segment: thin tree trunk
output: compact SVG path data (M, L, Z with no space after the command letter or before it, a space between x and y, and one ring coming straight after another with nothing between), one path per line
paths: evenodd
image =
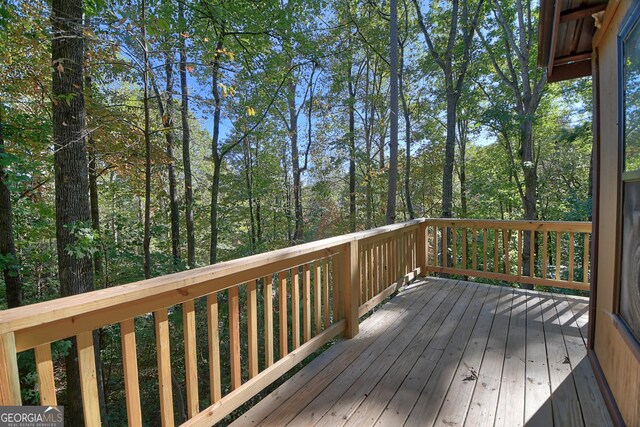
M391 224L395 222L396 218L396 198L397 184L398 162L398 39L397 0L390 0L390 62L391 66L390 89L390 152L386 218L386 223Z
M87 148L89 159L88 167L89 175L89 182L90 204L92 228L100 234L100 217L97 178L98 180L97 167L97 153L92 131L88 130L87 141ZM96 276L96 282L104 279L102 263L103 250L96 252L93 258L94 268L94 272ZM89 71L85 69L85 92L88 98L92 96L92 79ZM89 32L91 29L91 24L89 16L85 16L85 27ZM85 46L87 53L88 48Z
M52 37L52 97L55 101L67 96L68 102L57 101L53 103L53 126L56 222L56 238L60 287L61 296L73 295L93 290L93 268L91 256L78 257L67 250L78 242L73 228L81 223L89 223L91 218L90 213L87 154L85 145L86 129L86 115L83 88L84 41L83 32L83 6L81 0L53 0L51 12ZM66 370L66 379L65 426L84 425L81 399L76 398L81 395L77 355L77 343L72 339L72 346L65 358Z
M145 189L144 212L144 239L143 243L144 261L144 275L148 280L151 276L150 240L151 241L150 227L151 193L151 149L150 126L149 95L149 58L146 31L146 0L141 0L141 35L143 46L143 99L144 121L145 164Z
M399 91L403 109L403 113L405 125L405 174L404 178L405 200L407 211L409 215L409 219L414 219L415 215L411 198L410 177L411 151L411 123L410 112L406 100L404 82L404 41L400 48L400 64L398 73Z
M253 185L253 179L252 175L253 173L250 142L247 137L243 145L243 154L245 178L249 207L250 227L250 236L251 252L255 251L256 247L256 222L254 214Z
M192 177L190 153L190 132L188 98L188 91L186 65L187 61L186 44L186 39L179 34L179 65L181 96L182 145L184 175L185 197L185 209L187 241L187 264L189 268L195 268L195 237L193 211L193 196ZM184 2L180 1L178 4L178 17L181 31L186 31L186 22L184 14Z
M301 186L301 175L302 171L300 167L298 140L298 113L296 107L296 85L292 77L288 85L289 129L289 133L291 148L293 183L293 193L294 205L295 225L293 239L294 245L303 241L303 230L304 232Z
M173 99L173 59L168 51L164 53L165 59L166 93L166 104L163 104L161 95L155 82L152 78L152 84L163 126L166 142L166 150L169 161L168 166L168 175L171 231L172 263L173 270L177 272L180 262L180 213L178 204L177 183L175 168L174 144L173 119L174 106Z
M212 182L211 193L210 228L211 233L210 250L210 264L215 264L217 260L218 234L218 205L220 178L222 159L218 151L221 111L221 100L218 88L218 83L220 64L220 57L223 47L223 40L222 36L218 40L212 70L212 90L215 104L212 143L212 156L214 164L214 174Z
M348 88L349 96L348 103L349 125L348 137L349 157L349 224L351 233L356 231L356 158L355 135L355 89L353 81L351 57L350 57L347 65L348 71Z
M23 285L19 261L15 246L13 232L13 216L11 196L11 192L9 188L5 183L8 177L1 162L0 163L0 254L6 259L3 271L2 271L5 284L8 308L13 308L22 305L23 301ZM0 157L4 156L3 114L3 108L0 104Z

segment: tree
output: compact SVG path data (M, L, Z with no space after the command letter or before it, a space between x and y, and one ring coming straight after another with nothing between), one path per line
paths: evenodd
M391 224L395 222L396 216L396 197L397 185L398 163L398 27L397 4L397 0L390 0L390 66L391 70L390 87L390 138L389 147L390 153L386 217L386 223Z
M532 8L531 0L520 0L506 1L492 0L492 9L494 16L494 30L489 33L490 39L481 33L481 38L494 68L496 76L512 93L511 103L516 111L515 121L518 129L517 136L518 146L514 146L503 130L505 145L513 171L520 170L523 178L516 172L514 176L522 202L525 220L537 220L537 190L538 180L537 173L538 161L534 143L533 126L546 82L546 72L536 67L536 54L537 20L531 12ZM523 258L523 275L530 275L530 246L531 232L525 232ZM489 40L495 40L494 45L490 44ZM515 54L516 61L511 60Z
M4 117L2 104L0 107L0 265L5 283L8 309L22 305L23 297L23 286L19 262L14 241L13 220L13 214L11 196L11 192L8 181L8 175L5 170L5 165L9 163L7 160L8 156L5 152L5 146L3 130L3 121Z
M91 252L87 252L82 240L90 220L87 155L85 143L86 133L83 68L84 60L83 7L81 0L54 0L51 8L52 42L52 65L53 129L56 205L56 239L61 297L87 292L93 288L93 271ZM67 402L65 406L68 425L83 425L83 420L81 400L76 398L81 394L75 341L65 360L67 376Z
M194 200L193 193L193 182L191 166L191 134L189 120L189 100L187 80L187 62L186 37L183 35L186 30L186 22L184 12L184 2L178 2L179 42L179 66L181 97L182 150L184 174L185 200L185 217L187 241L187 265L191 268L195 268L195 237L193 207Z
M438 31L436 38L432 37L430 31L425 22L418 0L413 0L419 23L430 53L434 61L442 71L445 83L446 107L446 131L445 160L442 185L442 217L447 218L452 217L453 187L453 174L455 153L457 105L461 95L467 71L471 58L471 47L475 32L477 28L484 0L478 0L473 11L471 0L452 0L451 9L447 11L448 17L444 22L436 22L430 26ZM437 46L434 40L443 42L444 46ZM447 31L448 35L443 38L443 31Z

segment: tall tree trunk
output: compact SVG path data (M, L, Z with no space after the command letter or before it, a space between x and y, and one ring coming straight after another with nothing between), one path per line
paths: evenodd
M293 185L293 195L294 205L295 225L293 239L294 245L303 241L303 230L304 232L301 186L301 175L302 171L300 165L298 141L298 114L296 106L296 84L292 77L288 84L288 93L289 125L289 134L291 146Z
M447 93L447 120L446 118L447 133L445 145L445 159L443 172L442 191L442 208L441 210L443 218L452 218L453 186L453 175L455 155L455 145L457 109L457 96L453 93Z
M386 219L386 223L391 224L395 222L396 218L396 198L397 184L398 162L398 32L397 9L397 0L390 0L390 64L391 68L390 81L390 152L388 185Z
M19 261L15 246L13 232L13 216L11 196L11 192L6 183L8 177L4 169L2 161L0 163L0 253L7 261L2 272L5 284L8 308L13 308L22 305L23 299L23 285ZM3 114L3 108L0 104L0 158L4 156Z
M180 215L178 203L177 184L175 169L174 143L173 120L174 105L173 98L173 59L170 51L165 51L166 100L166 104L163 104L162 97L154 80L152 78L152 83L164 131L166 142L166 150L169 161L168 166L168 175L171 231L172 263L173 270L175 271L179 268L180 260Z
M460 183L461 218L467 218L468 214L467 203L466 174L466 151L468 140L468 122L466 118L462 118L458 117L457 122L458 131L457 133L459 153L458 176Z
M212 156L214 164L214 174L212 182L211 193L210 228L211 233L210 250L210 264L215 264L217 260L218 234L218 205L220 178L222 159L218 151L221 111L221 100L218 85L220 62L220 57L223 47L223 39L222 36L218 39L212 70L212 90L215 104L212 143Z
M184 175L185 197L185 209L187 241L187 264L189 268L195 268L195 237L193 211L193 194L191 164L190 153L190 132L188 98L188 92L186 68L187 59L186 48L186 41L184 37L179 34L179 65L181 96L182 145ZM181 32L186 30L186 21L184 15L184 3L180 1L178 4L178 12Z
M404 41L400 46L400 64L398 73L399 91L402 104L405 127L405 174L404 178L405 200L407 211L409 215L409 219L414 219L415 215L411 198L410 177L411 151L411 121L409 108L406 100L404 82Z
M145 189L144 212L144 238L143 242L144 262L144 275L147 279L151 277L151 269L150 246L151 237L150 230L151 192L151 148L150 125L149 96L149 59L146 30L146 0L141 0L141 35L143 47L143 99L144 121L145 164Z
M97 153L93 133L88 129L87 141L88 159L90 206L92 227L96 232L100 233L100 217L97 178L98 180L97 167ZM104 280L102 262L103 250L96 252L93 258L94 268L94 273L96 276L96 281ZM92 79L88 69L85 69L85 92L90 100L92 95ZM91 32L91 22L89 17L85 16L84 21L86 30ZM89 52L88 46L85 46L85 52Z
M97 179L97 153L93 136L87 123L87 128L88 134L87 138L89 162L88 169L91 220L93 229L100 234L100 220ZM94 344L94 350L96 370L99 374L96 376L101 420L104 427L108 427L108 417L104 383L104 374L100 355L102 347L101 330L93 330ZM106 287L106 277L103 271L102 257L105 251L101 250L96 252L93 258L94 272L96 282L102 281ZM90 101L92 94L92 79L88 69L85 68L85 92ZM86 31L91 32L91 22L89 16L85 15L84 21ZM88 57L89 50L88 43L85 43L85 51Z
M262 216L261 213L261 201L259 196L255 199L256 209L256 214L257 236L257 243L260 244L262 243L263 237ZM255 168L252 170L259 170L259 139L256 139L254 160Z
M66 250L78 243L73 228L81 223L90 223L90 212L87 155L85 143L86 131L86 115L83 88L84 41L83 32L83 6L81 0L53 0L51 12L52 37L52 67L53 129L55 185L56 225L56 239L61 296L73 295L93 290L93 268L91 256L78 257ZM65 359L66 369L66 383L65 426L84 425L81 399L76 398L81 395L77 355L77 343L72 339L72 347ZM69 101L61 101L64 96Z
M248 138L244 140L243 149L243 154L245 178L249 207L250 227L250 241L252 253L256 248L256 242L257 238L256 233L256 222L254 214L253 185L253 173L250 142Z
M356 158L355 135L355 89L353 79L351 58L350 57L347 65L348 71L348 89L349 95L348 104L349 126L348 136L349 158L349 228L351 232L356 232Z

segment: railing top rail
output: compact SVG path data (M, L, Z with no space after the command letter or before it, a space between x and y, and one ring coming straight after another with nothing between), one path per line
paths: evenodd
M572 221L541 221L519 220L501 220L479 219L436 218L429 218L424 221L429 225L435 225L453 227L497 228L498 229L506 228L518 230L551 231L576 232L592 232L592 222Z
M0 334L18 331L54 323L67 322L71 324L79 322L79 318L89 313L94 313L92 318L93 322L87 325L96 327L114 323L164 307L176 304L258 278L270 268L279 271L290 267L298 261L307 262L317 254L317 258L327 257L339 252L341 246L354 241L391 232L426 221L423 218L405 222L321 240L228 261L217 264L113 287L11 309L0 311ZM109 316L105 311L113 311ZM76 325L74 329L82 326Z

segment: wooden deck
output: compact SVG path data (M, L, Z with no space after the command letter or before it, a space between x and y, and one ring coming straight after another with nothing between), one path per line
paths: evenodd
M428 278L417 281L361 323L359 335L355 339L339 341L237 420L233 425L358 426L442 425L447 426L516 426L520 425L559 426L606 426L612 424L586 354L588 299L460 281Z

